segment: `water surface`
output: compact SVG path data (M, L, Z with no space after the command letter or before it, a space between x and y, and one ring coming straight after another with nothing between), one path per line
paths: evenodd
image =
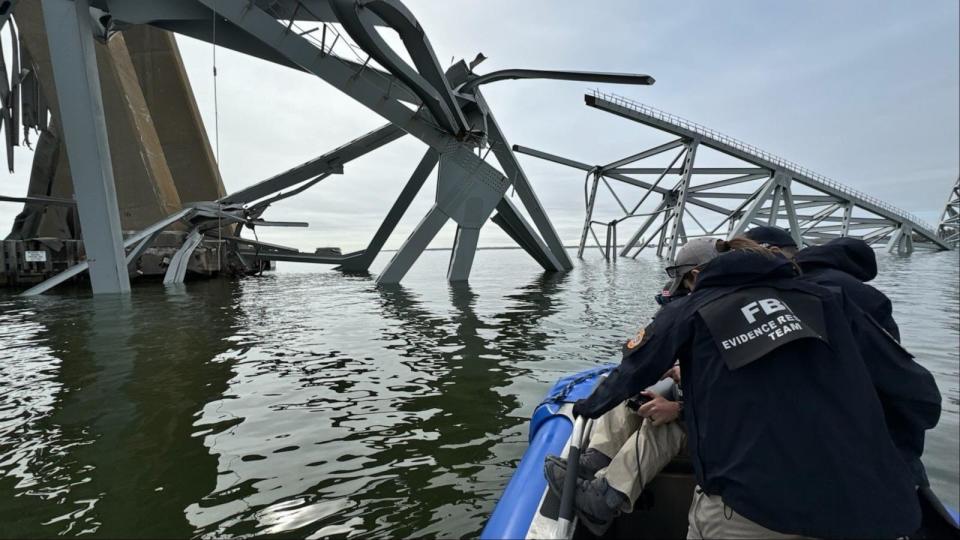
M63 292L27 300L0 295L0 536L203 537L262 534L320 537L477 536L526 446L528 416L558 376L617 358L621 342L649 319L656 307L651 298L664 280L659 260L620 260L615 266L591 257L566 275L543 275L521 250L479 252L469 286L451 286L444 281L447 252L427 252L401 287L378 289L372 279L288 264L277 273L238 281L193 282L169 291L156 284L137 287L130 297L99 297ZM958 446L960 298L957 254L946 253L900 258L882 255L877 286L892 297L905 344L936 376L945 401L941 423L929 436L924 459L936 492L954 507L958 504Z

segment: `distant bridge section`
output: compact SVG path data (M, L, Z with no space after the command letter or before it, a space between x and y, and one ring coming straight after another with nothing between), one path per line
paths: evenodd
M936 249L951 249L951 245L934 227L908 212L770 153L701 125L620 96L595 91L585 96L586 105L629 119L674 135L677 139L607 164L594 166L518 145L516 151L579 169L587 173L585 192L586 216L578 253L581 257L590 235L607 259L616 247L617 226L625 220L643 218L639 227L622 248L620 256L635 256L648 246L656 246L657 254L673 260L678 245L685 243L688 237L721 235L733 237L756 225L777 225L789 230L799 245L817 244L840 236L857 236L872 244L885 240L889 251L912 253L915 240ZM603 183L623 212L622 216L609 221L594 219L598 188ZM742 161L744 166L730 167L695 166L698 151L705 148ZM639 202L630 209L610 181L644 189ZM638 167L637 162L675 153L667 166ZM651 211L640 209L651 194L660 195L660 203ZM606 229L606 238L601 242L596 233L596 226Z
M938 235L946 242L956 247L960 245L960 177L959 175L948 196L938 227Z

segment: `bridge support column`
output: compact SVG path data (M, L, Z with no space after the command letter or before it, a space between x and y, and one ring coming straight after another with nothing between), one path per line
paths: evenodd
M804 246L803 236L800 227L793 198L792 190L789 183L783 187L784 203L789 225L789 231L798 249L802 249Z
M471 270L478 242L479 234L479 228L469 228L458 226L454 244L448 268L447 278L449 282L467 281Z
M912 227L907 224L901 224L892 234L886 245L886 250L891 253L895 252L899 255L910 255L913 251Z
M775 186L772 195L770 211L767 222L768 226L777 226L780 210L783 187L779 182Z
M94 48L94 40L88 0L42 0L42 5L66 147L89 267L92 289L95 294L129 292L130 288L123 241L99 78Z
M913 250L913 234L912 227L908 226L904 234L901 244L902 249L898 253L906 255L912 254Z
M851 201L847 201L844 205L843 218L840 236L844 237L848 236L850 224L852 216L853 205Z

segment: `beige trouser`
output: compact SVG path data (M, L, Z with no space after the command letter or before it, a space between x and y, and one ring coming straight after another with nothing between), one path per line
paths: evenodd
M686 439L685 432L682 426L676 422L655 426L648 422L642 422L642 417L622 404L597 420L591 436L589 447L594 448L613 458L608 467L598 472L597 477L606 479L610 486L628 497L628 502L620 509L625 512L631 511L642 490L682 449Z
M798 539L807 537L779 533L764 527L744 517L725 505L719 495L709 496L701 491L699 486L695 491L688 515L688 528L687 539L713 539L717 538L728 539Z
M626 441L640 428L643 418L634 411L626 406L625 401L595 420L591 433L588 447L599 451L609 457L615 456L620 450Z

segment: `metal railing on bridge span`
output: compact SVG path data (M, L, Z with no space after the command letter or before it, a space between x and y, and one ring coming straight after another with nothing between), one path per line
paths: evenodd
M619 95L606 93L594 88L592 96L694 132L755 156L830 187L852 198L859 199L881 208L905 220L925 228L929 231L935 231L934 227L910 212L905 211L877 198L850 187L800 165L700 124Z

